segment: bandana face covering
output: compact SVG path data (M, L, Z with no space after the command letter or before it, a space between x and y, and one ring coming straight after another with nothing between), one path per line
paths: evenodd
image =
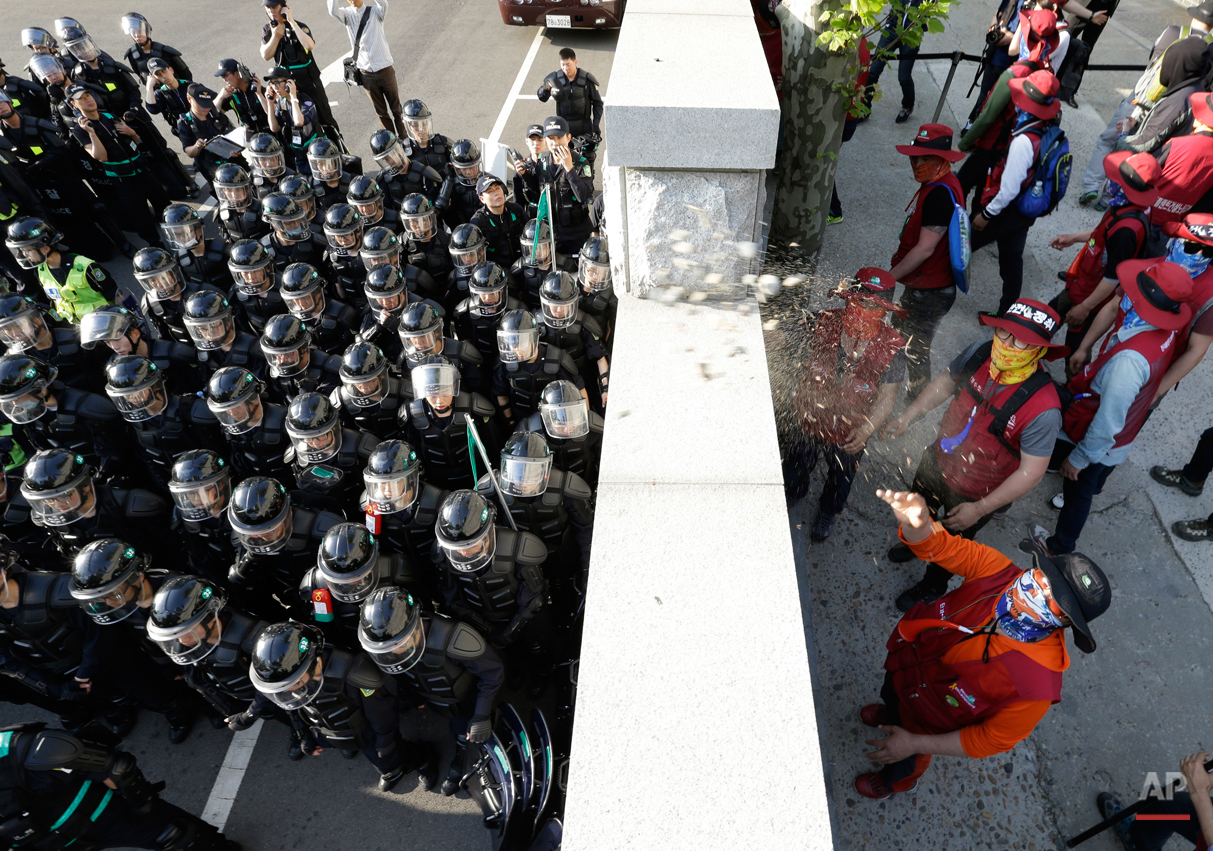
M1109 180L1107 188L1106 200L1109 207L1114 208L1125 206L1131 203L1120 184Z
M915 180L922 184L933 182L943 177L951 171L951 164L941 157L933 156L928 156L912 166Z
M1124 319L1121 327L1121 331L1133 331L1139 328L1144 327L1148 324L1138 314L1134 307L1130 298L1126 295L1121 300L1120 307L1124 314Z
M1017 641L1028 643L1038 642L1065 625L1062 619L1065 615L1051 596L1049 583L1042 570L1035 568L1021 574L1004 593L997 603L995 613L998 625L1007 636Z
M884 324L885 309L881 308L872 309L863 307L857 300L850 300L847 305L842 315L842 325L844 333L853 339L861 341L873 339L880 331Z
M1189 253L1185 250L1188 246L1186 241L1178 237L1174 237L1169 240L1166 260L1176 263L1181 266L1194 278L1204 273L1210 264L1211 258L1205 256L1198 250L1194 253Z
M1005 344L996 334L992 341L990 374L995 381L1001 384L1014 384L1023 382L1035 372L1039 361L1048 350L1044 347L1035 346L1028 349L1020 349Z

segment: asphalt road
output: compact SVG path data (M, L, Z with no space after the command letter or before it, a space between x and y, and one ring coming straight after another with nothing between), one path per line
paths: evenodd
M558 67L557 50L573 46L581 63L607 87L617 32L545 31L503 25L493 0L391 0L386 25L402 99L421 97L433 110L435 130L454 138L488 139L500 123L502 142L525 150L525 128L552 113L534 94L545 75ZM287 729L275 724L262 728L228 818L225 832L251 849L298 849L302 851L357 847L370 851L404 846L417 851L488 849L490 845L477 805L464 794L451 799L418 790L414 774L388 795L377 792L377 774L364 759L349 762L333 751L295 764L287 760ZM220 58L235 57L260 74L271 64L260 59L259 47L264 11L254 0L210 0L190 3L176 1L140 8L153 25L153 38L180 49L200 82L214 86L213 72ZM169 745L163 720L146 712L125 746L137 755L149 779L167 779L166 798L195 813L203 813L234 735L201 722L182 746ZM16 72L26 61L19 37L21 27L36 25L49 29L56 16L75 15L103 49L120 59L128 44L118 25L132 3L103 0L72 3L52 0L9 10L0 23L0 57ZM378 124L366 95L337 81L326 88L348 146L371 164L368 140ZM310 26L317 42L316 55L323 69L350 52L345 28L329 16L323 0L306 0L295 5L297 18ZM444 719L415 711L404 717L406 735L440 743L448 760L451 747ZM39 712L0 704L0 726L41 717ZM128 286L134 286L129 267L121 257L104 265Z

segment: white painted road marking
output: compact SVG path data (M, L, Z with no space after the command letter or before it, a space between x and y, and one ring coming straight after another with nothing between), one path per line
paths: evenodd
M497 145L505 129L505 125L512 111L515 101L525 96L518 93L519 88L523 85L543 40L545 29L539 28L533 40L522 65L510 89L510 94L507 98L488 138L488 147L492 148Z
M259 719L249 729L235 733L230 744L207 801L201 818L221 831L225 828L233 804L243 780L264 721Z

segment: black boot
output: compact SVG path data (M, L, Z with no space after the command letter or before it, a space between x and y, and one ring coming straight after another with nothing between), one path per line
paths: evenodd
M195 713L181 701L177 701L170 708L166 710L164 714L169 726L169 741L174 744L181 744L187 739L195 720Z
M302 760L304 755L301 744L301 739L300 734L296 731L292 730L290 737L288 749L288 758L292 761L297 761Z
M438 750L432 743L421 743L419 747L425 755L425 760L417 769L419 785L423 791L432 791L437 784L440 755Z
M463 774L463 768L465 761L466 745L461 736L457 739L455 753L449 767L447 776L443 781L440 791L442 795L449 797L455 794L459 789L459 784Z

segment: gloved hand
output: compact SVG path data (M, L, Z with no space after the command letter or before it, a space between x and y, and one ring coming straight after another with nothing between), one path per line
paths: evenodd
M57 699L65 701L83 701L89 697L89 692L81 686L81 684L73 680L64 680L56 684L55 690Z
M485 716L473 716L466 735L468 741L474 743L482 743L488 740L492 733L492 724L490 719Z
M494 648L499 650L505 648L510 642L510 638L506 638L506 630L502 628L498 628L491 631L488 636L490 643Z
M301 749L307 756L315 756L321 751L315 738L309 730L301 735Z
M247 586L249 583L249 577L246 572L253 559L250 553L243 549L233 564L229 567L228 576L229 582L242 586Z
M230 716L226 721L228 728L237 732L249 729L252 726L256 719L252 712L246 711Z

